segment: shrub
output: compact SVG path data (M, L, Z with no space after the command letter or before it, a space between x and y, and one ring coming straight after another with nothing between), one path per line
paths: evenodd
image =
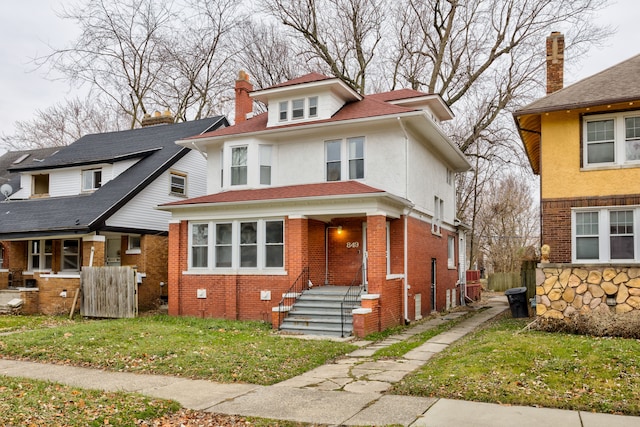
M562 332L583 335L588 335L602 337L606 336L627 338L640 339L640 311L635 310L630 312L622 314L617 314L605 311L596 311L585 314L577 313L563 319L552 319L538 318L530 328L548 332Z

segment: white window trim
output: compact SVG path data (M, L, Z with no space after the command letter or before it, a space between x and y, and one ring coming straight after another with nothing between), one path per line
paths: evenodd
M434 209L432 227L432 233L436 235L441 236L442 230L442 225L444 213L444 200L437 196L434 196Z
M352 181L357 181L364 180L367 175L366 161L367 157L367 153L366 149L367 145L367 138L363 135L358 136L351 136L343 138L328 139L324 141L324 176L325 182ZM363 163L363 177L359 178L350 178L350 160L360 160L360 158L351 158L350 156L349 149L350 141L356 139L363 139L363 155L362 159ZM328 181L327 169L328 157L327 144L331 142L340 142L340 180L334 181ZM337 163L337 161L332 161L333 163Z
M640 206L634 205L616 206L592 208L572 208L571 215L571 241L572 263L579 264L599 264L622 263L636 263L640 262L640 238L639 234L640 226ZM612 211L628 211L630 210L634 212L634 218L633 222L634 232L634 253L635 259L610 259L610 217L609 213ZM598 223L598 235L599 259L577 259L576 232L576 212L598 212L599 216Z
M448 236L447 241L447 258L448 268L450 269L454 269L456 268L455 261L455 244L456 240L454 236Z
M252 274L277 275L285 273L286 251L286 231L284 218L279 217L275 218L265 218L257 219L253 218L207 221L194 221L189 223L188 232L188 272L202 274ZM274 221L282 221L283 225L283 267L266 267L266 222L272 222ZM240 223L257 222L257 267L240 267ZM216 224L227 224L232 223L232 267L215 267L215 242ZM209 228L208 238L207 267L192 267L192 227L197 224L207 224Z
M634 111L605 114L598 114L586 115L582 117L582 150L583 160L582 169L586 170L601 169L608 169L628 165L636 166L640 164L640 160L626 160L625 118L640 116L640 111ZM587 123L595 121L611 120L611 118L614 122L614 162L588 163Z
M317 118L319 114L319 107L320 101L318 96L312 96L308 97L298 97L278 102L278 112L277 121L281 123L305 120ZM298 117L294 117L293 113L294 111L293 105L295 101L302 101L302 115ZM310 112L311 108L311 99L315 99L315 108L316 112L312 115ZM280 114L285 113L286 117L282 118Z
M81 175L81 188L82 192L91 192L99 189L102 185L103 176L102 175L102 168L93 168L89 169L82 170ZM85 174L91 173L91 187L85 187ZM96 172L100 172L100 185L97 186L95 176Z
M29 271L50 271L52 268L42 268L43 262L47 254L51 256L51 263L53 268L53 239L34 239L28 241L28 267ZM33 265L33 261L32 242L37 241L40 249L38 253L40 265L36 266ZM46 240L52 240L52 252L48 253L44 252L45 244Z
M249 168L251 151L248 144L244 144L240 145L231 146L229 151L230 155L229 168L229 183L230 187L237 188L245 187L249 185L250 179L250 170ZM246 155L245 164L238 166L234 166L233 161L233 153L235 149L239 149L244 147L246 150ZM245 168L246 172L246 181L244 184L240 183L233 183L233 171L234 167L241 167Z
M169 173L169 194L174 196L183 197L187 197L187 188L188 182L186 173L172 170ZM177 177L183 179L183 192L181 193L172 191L173 185L172 181L173 177Z
M127 254L133 255L137 254L141 254L141 246L140 248L141 240L141 236L137 235L135 236L128 236L127 239L127 250L124 252ZM131 245L132 241L132 237L136 237L140 240L140 244L136 247Z

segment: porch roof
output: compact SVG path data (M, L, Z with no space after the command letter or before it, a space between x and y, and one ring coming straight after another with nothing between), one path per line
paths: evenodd
M320 183L274 187L257 189L235 190L222 192L162 205L159 207L169 210L174 207L200 205L205 204L232 203L256 201L271 201L281 199L314 198L321 197L342 196L371 194L386 195L386 191L369 186L357 181L337 181Z

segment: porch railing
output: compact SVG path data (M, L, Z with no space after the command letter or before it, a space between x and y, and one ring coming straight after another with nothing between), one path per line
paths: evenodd
M292 298L297 299L302 292L309 289L309 266L303 268L301 273L296 279L291 286L283 296L278 306L278 327L282 324L283 318L287 316L284 315L287 304Z
M361 265L356 274L342 300L341 305L341 336L345 338L345 330L346 320L349 314L353 309L355 307L359 306L359 299L363 289L362 279L364 264Z

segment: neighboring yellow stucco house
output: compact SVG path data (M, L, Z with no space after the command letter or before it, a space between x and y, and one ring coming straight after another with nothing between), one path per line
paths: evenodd
M566 88L562 88L563 73L564 39L560 33L552 33L547 40L547 96L534 102L515 112L514 117L533 171L540 176L542 243L550 246L549 263L539 264L537 294L537 314L547 317L562 318L576 312L599 310L625 312L640 308L640 172L640 54Z

